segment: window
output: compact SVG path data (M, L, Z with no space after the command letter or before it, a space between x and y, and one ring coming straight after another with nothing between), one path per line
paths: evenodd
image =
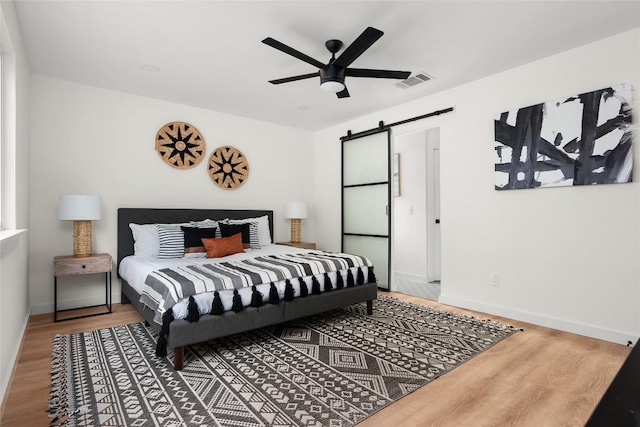
M28 80L28 69L26 61L20 61L25 67L19 67L18 56L14 46L4 12L5 2L0 1L0 228L3 234L7 235L6 231L14 231L27 226L28 222L28 213L26 209L28 196L28 178L18 165L18 153L19 147L27 155L28 151L28 139L21 148L17 145L18 129L18 71L26 84ZM22 115L28 120L28 114L25 107ZM19 213L19 203L24 204L25 208ZM25 97L23 105L27 106L27 100ZM19 187L21 190L19 199L18 194ZM27 162L26 158L22 161Z
M4 182L3 178L4 170L3 164L4 158L4 153L3 122L4 100L4 95L3 86L4 80L2 62L3 64L3 51L0 44L0 231L5 228L3 212L5 206L4 193Z
M0 144L0 230L18 230L18 203L17 194L18 184L17 149L17 78L18 62L3 10L4 2L0 2ZM23 216L22 221L26 226L27 220Z

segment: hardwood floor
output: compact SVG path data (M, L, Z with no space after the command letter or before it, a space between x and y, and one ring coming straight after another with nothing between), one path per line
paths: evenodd
M406 301L492 320L524 329L468 361L459 367L384 409L361 423L359 427L402 426L530 426L534 427L555 426L583 426L630 351L628 347L533 325L447 306L431 301L396 293L384 293ZM141 321L141 317L131 305L115 304L113 314L55 323L52 314L32 316L29 321L18 360L2 406L0 426L48 426L48 417L46 411L49 399L50 383L51 343L54 335L79 332Z

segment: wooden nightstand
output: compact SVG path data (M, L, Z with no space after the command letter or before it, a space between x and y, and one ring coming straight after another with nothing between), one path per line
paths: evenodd
M277 242L277 244L306 249L310 249L315 250L316 248L316 243L306 242L295 243L291 242Z
M84 308L99 307L104 305L108 311L66 318L59 320L68 320L99 315L112 313L111 284L112 256L103 252L102 254L94 254L88 257L83 257L77 258L73 256L58 256L54 257L54 322L58 321L58 313ZM57 281L58 277L89 274L96 274L99 273L105 273L105 304L101 304L64 310L58 310L57 297L57 291L58 285Z

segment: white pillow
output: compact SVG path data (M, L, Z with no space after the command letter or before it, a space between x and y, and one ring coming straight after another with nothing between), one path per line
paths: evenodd
M140 224L130 223L129 226L132 231L134 242L134 255L157 258L159 253L160 245L158 230L158 225L177 226L175 227L194 225L191 223L169 224Z
M271 244L272 242L269 226L269 220L267 215L253 218L249 218L238 220L229 220L228 222L231 224L240 224L250 222L257 222L259 246L263 246Z
M134 240L134 254L138 256L152 257L155 258L158 256L159 248L159 243L158 230L155 224L138 224L130 223L129 226L131 228Z

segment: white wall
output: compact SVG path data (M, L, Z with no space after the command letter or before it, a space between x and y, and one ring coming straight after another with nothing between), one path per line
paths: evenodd
M275 217L274 223L276 242L289 240L289 222L283 218L284 204L289 201L306 201L310 207L310 219L303 221L303 236L310 241L314 240L313 184L312 133L267 123L45 77L34 75L32 79L31 220L30 283L33 312L48 312L53 310L52 258L56 255L70 254L72 250L72 223L57 220L57 199L60 194L69 193L95 194L102 196L103 220L93 222L93 249L95 253L107 252L116 257L116 237L117 207L160 207L254 209L273 209ZM172 121L185 121L198 128L206 143L206 158L196 167L186 170L177 170L165 164L155 149L155 133L165 124ZM223 145L231 145L243 152L249 162L250 174L245 184L235 191L222 190L213 183L207 173L207 160L213 149ZM68 301L62 308L94 300L100 302L101 277L85 277L60 279L60 301ZM114 280L114 301L118 302L120 295L118 281ZM89 278L96 286L83 286Z
M3 203L3 224L7 230L0 232L0 401L4 401L13 366L16 359L29 314L28 263L28 233L15 231L28 228L29 145L29 71L13 2L2 1L0 5L2 18L0 22L0 44L3 48L2 87L4 102L2 106L2 136L5 149L2 154L2 180L4 196Z
M340 162L339 138L350 129L354 132L376 127L379 120L389 123L453 106L455 112L402 126L394 130L395 134L440 126L442 242L442 302L475 309L626 344L627 340L635 341L640 333L640 187L638 183L498 192L494 190L494 135L493 118L496 113L626 82L640 87L640 29L616 36L356 120L314 134L316 173L316 202L319 245L329 248L339 248L340 238ZM500 273L500 287L490 286L491 272ZM633 157L637 168L640 163L637 132ZM634 110L639 111L637 95Z

